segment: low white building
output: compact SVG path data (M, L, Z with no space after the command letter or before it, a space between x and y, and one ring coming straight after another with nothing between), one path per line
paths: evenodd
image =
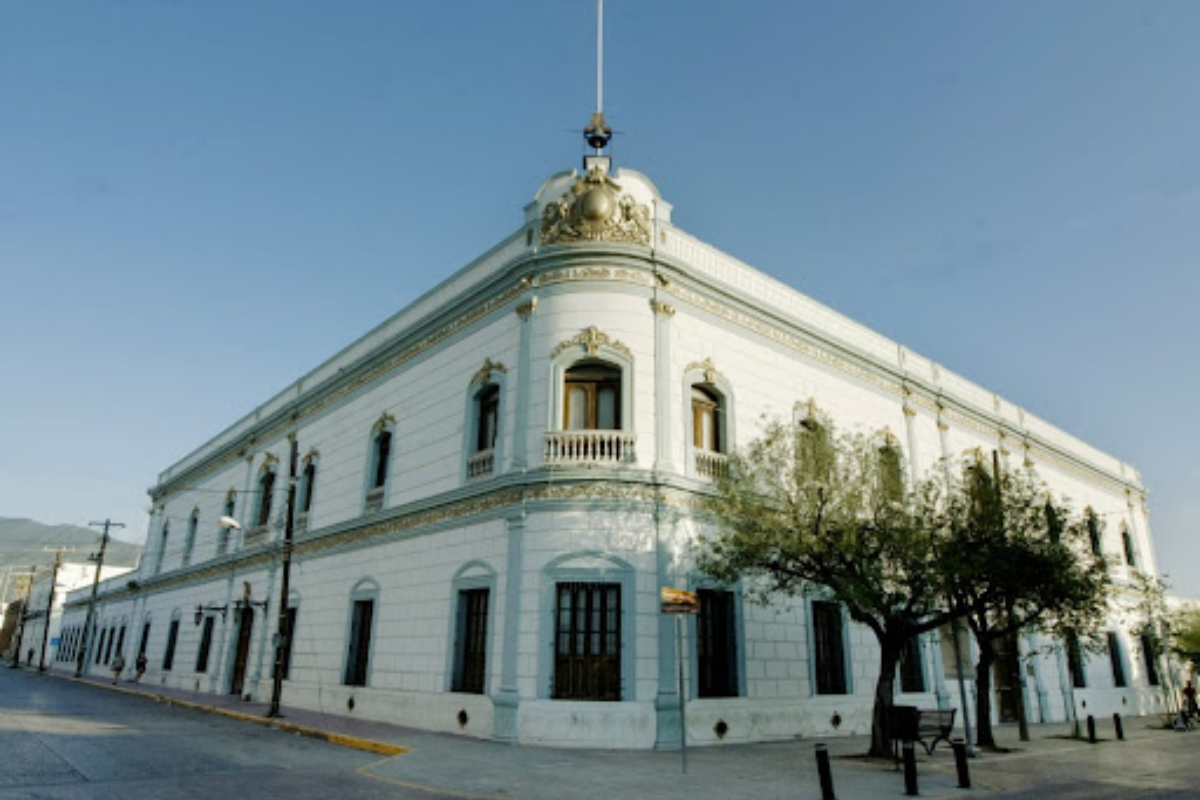
M96 578L96 565L87 561L79 562L64 561L56 571L51 567L39 570L34 578L20 646L22 662L49 667L52 661L63 661L66 650L62 647L63 627L62 619L64 604L70 592L80 590L89 593ZM100 581L112 581L133 570L129 566L107 565L100 568ZM111 589L111 584L106 584L106 589ZM51 590L53 580L53 596Z
M144 651L150 683L263 699L269 696L280 589L280 546L292 439L299 450L295 556L289 600L294 622L283 687L284 704L478 736L539 744L647 748L679 741L673 622L659 613L660 586L701 589L702 615L689 624L686 641L689 738L699 744L867 731L878 655L872 635L831 604L787 598L765 608L742 602L741 587L713 587L689 563L696 503L729 452L755 437L763 416L824 415L844 429L891 432L912 475L924 474L942 457L982 447L1015 465L1032 464L1055 491L1098 515L1097 545L1117 563L1120 581L1133 569L1156 571L1143 488L1137 470L673 226L669 204L645 176L594 157L583 170L558 173L541 185L518 228L488 252L163 472L154 486L149 541L135 584L119 578L102 586L96 622L129 662ZM1110 658L1045 654L1028 656L1023 699L1031 720L1063 720L1079 703L1095 713L1154 711L1161 702L1140 643L1114 623ZM930 708L959 705L952 648L934 632L909 652L900 700ZM82 624L86 597L77 592L67 611L72 631ZM1003 684L995 707L1009 715L1018 693ZM219 526L221 516L237 518L242 531Z

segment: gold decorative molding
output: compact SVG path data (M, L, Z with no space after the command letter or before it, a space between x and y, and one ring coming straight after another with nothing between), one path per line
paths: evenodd
M579 346L583 347L588 357L593 358L597 356L600 347L607 347L622 353L632 359L633 354L629 348L619 341L613 339L593 325L588 327L572 338L558 344L552 353L551 358L556 358L566 350Z
M535 281L536 286L543 287L561 283L585 281L611 281L649 287L653 285L653 278L644 271L635 269L588 266L589 267L574 267L554 269L537 275Z
M917 413L916 410L906 403L906 404L902 406L902 411L905 417L912 418L916 417Z
M500 362L494 362L488 357L484 362L480 368L474 375L470 385L478 384L485 385L490 381L491 373L496 372L506 374L508 369Z
M387 412L382 412L380 416L372 427L371 431L373 435L381 432L389 425L394 426L396 423L394 416Z
M320 457L319 451L315 448L311 448L307 454L302 458L302 466L306 468L310 464L316 461Z
M718 380L724 379L724 375L720 371L716 369L711 357L706 357L702 362L693 362L687 365L684 370L685 374L696 371L701 372L705 383L710 385L716 384Z
M675 307L655 299L650 299L649 304L654 314L661 315L668 317L672 317L675 315L676 311Z
M638 203L629 194L621 194L621 187L607 175L603 168L597 167L590 170L563 195L546 205L543 210L540 229L541 244L546 245L562 243L603 241L625 243L649 246L651 237L650 212L646 206Z
M278 457L273 454L274 453L267 452L262 463L259 468L260 471L264 471L269 469L278 463Z
M516 306L515 312L522 321L528 320L537 308L539 302L537 297L533 296L526 301Z

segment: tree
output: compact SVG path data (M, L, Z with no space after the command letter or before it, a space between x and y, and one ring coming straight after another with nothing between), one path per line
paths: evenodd
M1000 470L997 458L989 466L979 457L963 461L960 474L950 479L941 523L939 566L951 604L962 611L978 645L979 657L976 666L977 744L995 747L990 721L992 672L1004 646L1013 647L1013 688L1018 692L1021 686L1016 648L1022 632L1039 631L1054 636L1091 638L1105 617L1111 581L1103 558L1094 554L1088 543L1095 524L1071 516L1067 507L1055 503L1032 470ZM1028 737L1023 721L1024 699L1018 694L1017 710L1022 726L1022 740Z
M1180 658L1195 665L1200 665L1200 608L1193 608L1179 610L1171 617L1172 649Z
M843 604L851 618L870 629L879 643L880 660L874 700L870 756L889 756L891 745L886 719L893 704L897 666L908 641L951 620L955 614L946 608L936 567L937 555L929 522L937 517L938 491L930 482L908 489L901 474L898 449L890 442L859 436L834 436L831 430L810 417L799 424L768 423L763 436L729 459L727 474L718 480L705 508L715 522L715 532L700 539L697 565L712 577L729 582L750 577L750 594L762 600L772 593L815 595Z
M1180 631L1176 626L1176 617L1169 612L1166 599L1169 587L1166 581L1154 575L1138 571L1133 573L1132 586L1132 596L1134 603L1127 614L1129 629L1139 640L1142 647L1148 651L1145 655L1148 668L1152 667L1157 675L1168 717L1173 716L1175 709L1175 690L1169 660L1165 659L1172 642L1178 642Z

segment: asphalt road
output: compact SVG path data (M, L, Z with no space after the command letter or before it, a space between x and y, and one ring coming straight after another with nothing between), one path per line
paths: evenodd
M291 734L0 666L0 800L189 800L212 799L363 800L370 798L438 797L427 792L415 792L358 774L357 770L379 762L380 757Z

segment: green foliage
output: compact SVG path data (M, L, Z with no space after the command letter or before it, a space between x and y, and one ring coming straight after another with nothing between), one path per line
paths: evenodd
M942 597L930 520L935 518L938 496L932 483L910 492L904 484L899 453L894 445L859 436L837 436L811 418L795 426L775 422L767 425L764 435L729 460L727 475L717 481L715 494L705 505L716 524L716 532L702 539L697 556L698 566L711 576L729 582L748 577L747 591L760 600L775 592L791 595L813 592L844 605L853 619L871 628L881 646L872 725L871 755L886 756L891 751L885 716L893 701L896 670L903 646L916 635L937 627L953 617Z
M814 591L846 605L852 617L881 635L888 630L908 636L937 626L928 617L945 614L935 568L936 555L927 523L937 496L932 491L906 493L894 448L881 446L862 436L836 436L825 427L809 420L795 426L774 422L743 452L731 457L726 475L716 483L716 492L705 507L716 521L718 533L704 538L697 560L702 571L729 582L745 577L753 578L751 589L759 600L772 593L797 594Z
M990 465L978 457L964 460L958 475L949 480L939 528L940 556L939 567L951 603L963 610L980 650L976 672L979 743L993 745L990 723L991 667L1006 641L1032 629L1077 642L1100 641L1096 635L1108 609L1111 581L1104 558L1095 555L1091 540L1097 533L1095 518L1073 517L1064 505L1056 504L1032 470L999 470L996 459Z
M1200 609L1192 608L1176 612L1171 618L1172 642L1172 648L1178 656L1200 666Z

